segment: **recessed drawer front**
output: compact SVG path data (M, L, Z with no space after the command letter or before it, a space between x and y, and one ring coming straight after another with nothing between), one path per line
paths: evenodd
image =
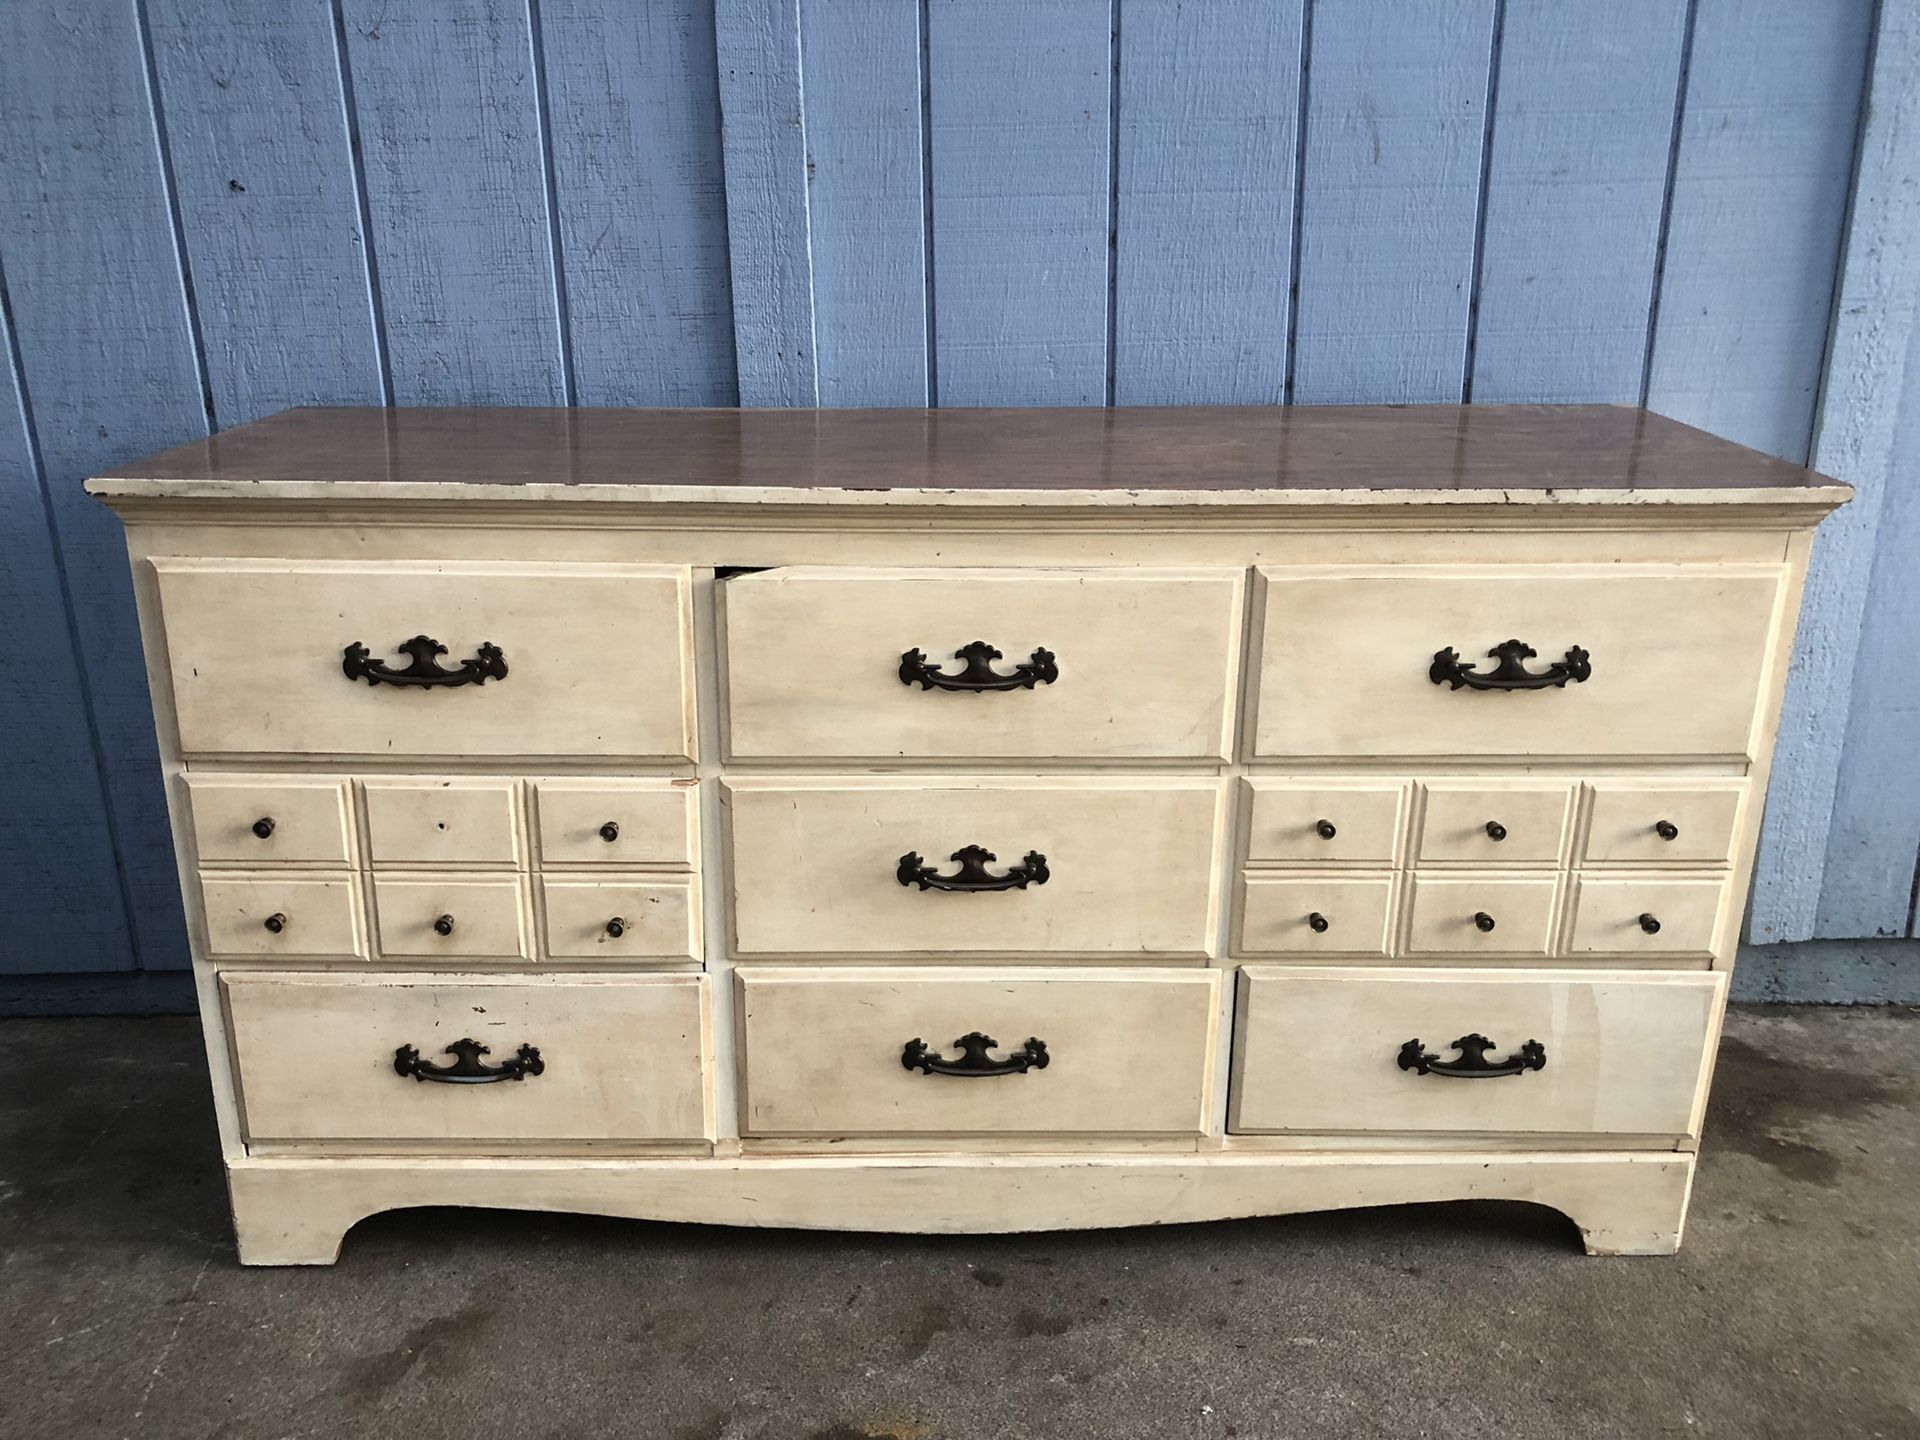
M1408 929L1407 954L1419 956L1440 955L1498 957L1545 956L1549 950L1557 879L1544 877L1523 879L1477 875L1440 877L1420 873L1411 877L1411 912Z
M1060 570L856 570L787 568L731 577L718 587L723 615L728 752L738 758L862 757L1092 759L1155 757L1223 758L1236 676L1244 577L1242 571ZM977 641L986 647L968 659L957 654Z
M1505 973L1248 967L1242 971L1229 1128L1240 1133L1327 1132L1623 1134L1676 1137L1697 1134L1709 1040L1724 998L1725 975L1531 970Z
M429 876L399 878L382 875L374 881L377 948L382 955L426 959L530 959L519 880Z
M519 853L518 791L513 781L474 779L446 780L374 780L364 782L370 853L375 865L481 864L514 867Z
M547 954L555 958L608 961L672 960L685 961L698 959L698 892L690 879L561 881L548 878L542 880Z
M1478 864L1555 864L1567 832L1573 787L1569 783L1552 784L1437 782L1422 785L1424 804L1417 854L1419 862L1468 862Z
M1594 781L1591 819L1584 849L1585 861L1596 864L1649 863L1717 865L1729 862L1745 787L1739 782L1685 786L1655 782Z
M1249 810L1246 857L1249 862L1329 864L1348 863L1392 864L1396 859L1407 791L1404 785L1390 783L1287 781L1253 778L1246 781Z
M196 853L203 864L320 864L345 866L353 864L352 838L348 822L347 787L341 780L305 780L244 776L190 776L187 782Z
M242 875L231 872L202 872L200 879L210 959L360 959L366 954L360 917L359 882L348 875L319 876L276 874Z
M691 755L689 573L679 568L628 565L160 559L154 559L181 745L185 753L451 757L538 755L675 759Z
M1647 958L1706 957L1712 955L1726 886L1719 878L1689 879L1603 878L1582 875L1577 881L1571 951L1574 955L1608 955Z
M1243 884L1239 949L1242 953L1311 956L1384 956L1388 950L1394 886L1391 877L1308 877L1248 875Z
M1221 786L1211 781L926 780L729 781L726 788L735 952L742 955L1063 955L1203 958L1214 944L1214 855Z
M743 1050L742 1130L752 1136L1201 1133L1208 1117L1219 982L1217 972L915 971L817 968L737 970Z
M228 975L220 983L230 1028L245 1133L250 1142L700 1141L711 1135L707 1081L711 1048L704 977L497 977L392 975ZM521 1070L522 1074L467 1082L402 1074L395 1053L411 1046L420 1067ZM470 1039L487 1051L466 1059L447 1050Z
M691 866L695 852L695 786L668 781L542 780L534 785L542 865Z
M1261 756L1743 756L1750 753L1763 670L1769 654L1784 568L1752 565L1638 566L1514 566L1264 569L1265 600L1253 754ZM1538 655L1497 660L1488 653L1512 638ZM1567 683L1540 687L1539 677L1558 674Z

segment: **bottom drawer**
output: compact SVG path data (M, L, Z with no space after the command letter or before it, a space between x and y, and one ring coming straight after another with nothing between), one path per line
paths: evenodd
M1724 973L1667 973L1427 970L1413 971L1248 967L1242 973L1228 1128L1236 1132L1401 1132L1611 1134L1678 1136L1697 1134L1713 1032L1727 985Z
M711 1054L706 980L699 976L453 976L250 973L226 973L220 980L246 1137L251 1141L422 1142L699 1140L711 1136L707 1057ZM521 1078L414 1078L397 1070L396 1051L411 1045L421 1064L451 1069L521 1067L526 1045L538 1053ZM448 1050L470 1038L489 1052L470 1061Z
M1204 1130L1209 1112L1219 983L1217 973L1188 971L771 969L738 969L743 1056L743 1133L755 1136L1155 1133L1196 1134Z

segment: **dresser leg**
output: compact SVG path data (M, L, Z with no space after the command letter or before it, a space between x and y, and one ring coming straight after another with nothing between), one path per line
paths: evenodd
M227 1178L239 1260L245 1266L332 1265L338 1260L346 1233L359 1221L381 1207L354 1200L346 1188L300 1171L231 1170Z
M1694 1171L1694 1156L1673 1156L1673 1163L1646 1163L1615 1167L1580 1181L1560 1197L1540 1197L1570 1217L1579 1228L1587 1255L1601 1256L1672 1255L1680 1248Z

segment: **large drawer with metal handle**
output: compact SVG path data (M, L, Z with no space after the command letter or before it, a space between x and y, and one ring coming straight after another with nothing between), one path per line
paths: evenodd
M492 976L227 972L220 977L245 1137L251 1142L364 1144L526 1142L701 1141L712 1135L709 1075L712 1046L704 976Z
M1725 999L1726 973L1660 973L1532 969L1505 972L1249 966L1241 970L1228 1127L1238 1133L1610 1134L1675 1139L1698 1134L1710 1058L1708 1046Z
M758 957L962 957L1204 959L1214 948L1221 781L1132 778L733 778L723 790L730 856L730 906L735 954Z
M1561 565L1263 568L1257 704L1249 751L1256 757L1742 757L1751 755L1762 687L1781 616L1785 567L1766 565Z
M542 756L674 760L692 755L690 572L680 566L156 558L155 572L180 749L188 755L499 757Z
M905 570L792 567L732 576L720 584L728 754L739 759L857 758L1024 759L1222 758L1226 755L1238 666L1244 571L1135 569Z
M1208 1126L1219 995L1218 971L1062 970L991 971L807 967L736 970L742 1057L742 1134L759 1137L804 1137L991 1134L997 1138L1081 1134L1198 1134Z

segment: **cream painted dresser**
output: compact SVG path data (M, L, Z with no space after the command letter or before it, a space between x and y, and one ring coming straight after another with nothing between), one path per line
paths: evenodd
M1629 407L1069 411L293 410L89 482L126 522L240 1247L247 1264L328 1263L357 1219L398 1206L476 1205L741 1224L939 1232L1129 1225L1469 1197L1529 1200L1565 1211L1595 1253L1670 1253L1679 1243L1812 529L1848 492L1821 477Z

